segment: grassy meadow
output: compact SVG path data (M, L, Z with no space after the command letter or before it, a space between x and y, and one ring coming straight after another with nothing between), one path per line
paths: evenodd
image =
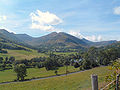
M6 50L9 52L6 54L0 53L0 56L3 57L7 57L14 56L16 60L29 59L36 57L47 57L48 55L44 53L39 53L35 50L30 49L32 50L31 51L19 50ZM55 52L56 55L62 54L63 55L75 54L77 52L71 52L61 53Z
M21 82L8 84L0 85L0 90L91 90L91 74L97 74L99 79L98 82L99 80L99 85L101 85L103 83L105 76L111 73L108 69L108 67L98 67L96 68L82 72L69 75L65 76L50 78L41 80L31 81ZM30 69L32 70L28 70L28 74L29 76L27 77L33 77L34 75L37 76L37 75L40 76L38 75L43 76L41 75L45 76L43 74L39 74L41 73L36 71L38 70L34 70ZM62 69L64 68L61 68L60 72L61 71L62 74ZM49 73L50 76L49 70L47 73ZM51 73L53 73L52 71ZM35 72L37 73L34 73ZM9 77L10 79L10 76Z
M2 58L3 57L9 56L7 57L13 56L17 59L16 60L26 59L30 59L36 57L42 57L47 55L43 53L39 53L35 50L30 51L20 50L6 50L9 52L6 54L1 54Z
M35 68L29 68L27 69L27 73L28 77L27 75L26 79L37 78L51 76L55 75L54 70L47 71L45 68L39 68L41 69ZM16 74L12 69L10 70L0 71L0 82L3 82L12 81L16 79ZM74 72L79 71L79 68L74 68L73 66L69 66L68 69L69 72ZM64 74L65 72L65 67L60 67L58 71L58 74Z

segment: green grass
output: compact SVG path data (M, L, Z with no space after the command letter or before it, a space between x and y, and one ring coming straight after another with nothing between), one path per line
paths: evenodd
M39 68L41 69L35 68L31 68L27 69L27 75L29 75L25 78L28 79L42 77L52 76L55 75L54 71L52 70L48 71L44 68ZM7 70L3 71L0 71L0 82L3 82L12 81L16 79L16 73L12 70ZM74 68L73 66L69 66L68 68L69 72L72 72L79 71L79 68ZM58 74L64 74L65 72L65 67L60 67L58 71ZM9 74L9 78L8 76Z
M36 57L42 57L47 56L47 55L43 53L39 53L35 50L33 50L30 52L31 51L19 50L6 50L9 52L6 54L0 54L3 58L4 57L9 56L7 57L13 56L17 59L16 60L26 59L30 59Z
M104 81L104 77L111 72L107 70L109 69L106 67L97 67L99 68L90 69L92 70L87 70L87 71L74 74L73 74L66 76L57 77L46 79L33 81L21 82L8 84L2 85L0 85L0 90L89 90L87 89L92 90L90 89L91 85L91 74L97 74L99 78L99 84Z
M78 52L55 52L54 54L58 55L62 54L63 55L75 54Z
M32 50L32 48L30 53L30 51L20 50L6 50L9 52L6 54L1 54L0 52L0 56L5 58L6 57L14 56L16 59L16 60L29 59L36 57L47 57L48 55L44 53L39 53L35 50ZM60 54L65 55L74 54L77 52L69 52L63 53L55 52L55 54L60 55Z
M0 82L3 82L10 81L14 80L16 75L14 71L13 73L13 70L7 70L3 71L0 71Z

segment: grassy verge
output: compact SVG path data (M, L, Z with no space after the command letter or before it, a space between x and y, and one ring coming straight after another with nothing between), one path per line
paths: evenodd
M109 69L106 67L98 67L90 70L86 70L88 71L72 74L67 76L57 77L47 79L41 80L32 81L24 82L13 83L11 84L0 85L0 89L3 90L88 90L88 87L90 90L91 84L91 80L90 78L91 74L97 74L99 78L99 83L102 83L104 81L104 77L111 72L107 70Z

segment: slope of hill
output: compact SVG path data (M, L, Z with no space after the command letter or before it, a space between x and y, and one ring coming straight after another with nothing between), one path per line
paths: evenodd
M106 49L113 48L120 49L120 41L113 43L103 47Z
M15 35L14 33L11 33L4 29L0 29L0 35L1 33L3 37L4 36L5 39L18 42L22 42L22 40L18 39Z
M75 37L66 33L62 32L58 33L54 32L52 33L51 33L47 35L37 38L32 41L34 43L36 43L36 45L45 45L46 47L47 43L49 45L55 45L66 46L70 45L71 46L75 46L82 45L86 46L88 44L86 43L82 40Z
M26 34L15 34L16 37L20 40L25 41L23 42L28 42L34 39L34 38Z
M43 49L46 51L50 50L55 51L70 51L70 49L84 49L89 46L88 45L88 44L81 39L78 38L63 32L58 33L54 32L53 32L49 34L41 37L35 38L32 37L28 35L24 34L16 34L16 36L17 38L22 40L26 43L33 46L34 47L38 47L36 48L42 49L43 52Z
M27 51L31 50L29 48L29 44L27 47L27 44L26 44L21 40L16 37L14 33L11 33L3 29L0 29L0 48L8 49L19 50L29 50Z
M98 47L110 45L117 42L116 40L109 40L111 41L106 41L96 42L91 45L96 46Z
M11 33L4 29L0 29L0 39L4 39L3 41L11 42L17 44L31 48L38 49L38 48L43 50L43 48L45 52L45 50L60 51L66 51L64 50L70 51L70 49L82 49L82 50L87 48L91 46L96 46L98 47L105 46L109 45L113 43L114 43L118 42L114 40L113 41L109 41L95 42L90 41L83 38L84 39L80 39L76 37L66 33L62 32L59 33L53 32L47 35L41 37L35 38L30 36L26 34L17 34Z
M16 36L17 34L12 33L7 31L8 30L2 29L0 29L0 44L2 44L5 48L10 49L16 49L16 47L20 46L21 47L35 48L31 46L24 42L24 39L28 39L25 37L20 39L17 37ZM19 36L20 35L18 35L18 36ZM15 45L15 48L14 47Z
M44 49L43 48L47 50L49 50L61 52L62 50L62 52L67 51L67 52L72 50L69 49L84 49L89 46L88 45L88 44L83 41L82 39L78 39L78 38L63 32L58 33L54 32L52 33L51 33L47 35L37 38L35 38L30 42L28 43L31 45L39 47L40 49Z

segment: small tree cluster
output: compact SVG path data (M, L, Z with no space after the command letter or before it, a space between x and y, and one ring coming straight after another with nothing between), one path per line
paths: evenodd
M17 64L14 68L14 70L17 74L17 80L19 80L20 81L21 80L22 82L27 75L27 70L25 65L23 64Z

